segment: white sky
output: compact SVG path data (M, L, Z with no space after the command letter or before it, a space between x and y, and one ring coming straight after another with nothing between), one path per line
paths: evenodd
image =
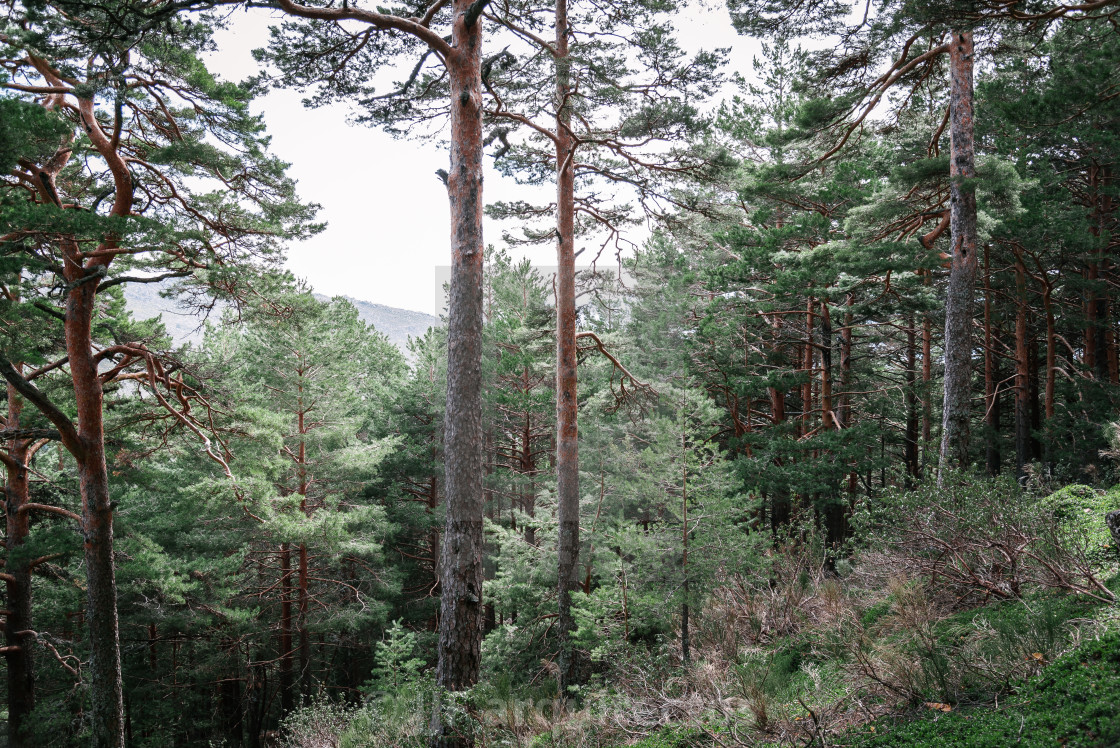
M298 181L301 198L321 204L319 219L327 222L327 229L315 238L289 246L288 269L310 282L316 291L330 295L345 295L371 302L437 314L436 268L450 264L448 203L445 189L434 173L448 164L447 151L436 144L395 140L377 129L347 125L347 109L343 104L311 110L302 106L300 93L279 89L257 100L254 109L264 114L274 154L291 164L289 174ZM237 11L228 28L217 37L219 50L208 59L213 72L226 79L240 80L257 71L250 50L266 45L271 16L267 10ZM714 2L711 8L698 8L685 17L675 19L685 49L732 47L731 66L747 76L758 42L735 35L723 2ZM486 200L539 199L538 195L525 196L524 189L489 169L484 182ZM529 256L536 265L555 265L554 246L543 246L513 253ZM501 247L501 226L487 219L484 229L486 242Z

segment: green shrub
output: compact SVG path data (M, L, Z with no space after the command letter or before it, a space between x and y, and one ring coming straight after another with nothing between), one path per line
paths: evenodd
M1011 745L1040 748L1060 745L1066 748L1106 748L1120 744L1120 713L1115 709L1120 700L1120 632L1111 632L1099 639L1085 644L1043 670L1039 676L1025 683L1017 695L997 709L984 709L944 714L935 711L932 718L924 715L912 720L881 720L837 737L836 744L858 748L888 747L893 748L1004 748Z
M1111 556L1115 553L1112 540L1105 522L1105 515L1109 512L1120 508L1120 485L1106 491L1097 490L1085 485L1074 484L1065 487L1044 498L1040 503L1041 507L1051 512L1070 536L1081 539L1088 550L1103 556Z

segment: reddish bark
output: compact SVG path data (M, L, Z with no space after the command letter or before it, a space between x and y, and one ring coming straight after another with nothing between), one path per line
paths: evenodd
M481 364L483 305L482 163L481 25L470 0L454 0L451 50L445 56L451 92L451 153L448 183L452 232L452 268L448 322L448 381L446 411L445 464L446 522L440 560L441 609L436 676L436 687L447 692L463 691L475 683L479 673L482 628L483 474L481 394ZM431 725L431 747L460 748L474 742L445 721L441 698L437 698Z

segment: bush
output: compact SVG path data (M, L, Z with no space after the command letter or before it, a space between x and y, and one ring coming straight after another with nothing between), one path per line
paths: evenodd
M854 520L869 543L884 547L900 559L899 571L910 577L928 579L930 589L943 596L952 596L958 606L983 604L992 599L1020 599L1029 591L1044 588L1066 590L1111 603L1116 597L1097 577L1099 566L1094 551L1083 530L1060 516L1078 513L1069 507L1081 493L1069 492L1051 501L1039 501L1008 480L975 480L960 474L949 476L941 487L929 483L915 491L892 493L874 504L865 504ZM1103 515L1097 520L1103 529Z
M1115 551L1112 539L1105 522L1106 513L1120 508L1120 485L1104 492L1084 485L1074 484L1060 489L1041 501L1040 506L1052 513L1069 536L1084 543L1088 552L1101 559L1114 557Z

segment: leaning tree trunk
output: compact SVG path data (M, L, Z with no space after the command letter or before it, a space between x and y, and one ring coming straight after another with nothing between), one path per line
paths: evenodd
M445 420L445 468L446 522L440 557L441 612L439 627L436 685L439 690L432 716L430 746L442 748L462 748L473 744L472 737L447 721L444 706L446 693L467 690L477 681L480 663L482 610L483 476L481 389L481 363L483 306L482 161L481 24L472 0L454 0L453 51L446 60L452 94L450 123L451 141L448 187L451 217L452 272L450 286L448 334L448 375Z
M946 299L945 355L943 425L938 478L940 484L951 467L965 468L969 465L971 377L971 338L973 295L978 268L976 200L973 181L975 177L973 131L973 40L971 31L953 31L950 46L950 130L951 144L950 167L950 205L951 259L949 283Z
M574 250L574 155L575 143L570 130L570 60L568 54L567 0L557 0L555 11L556 39L556 123L558 268L556 297L557 313L557 410L558 550L558 620L560 685L563 693L579 681L576 657L572 650L571 635L575 625L571 609L571 592L577 585L580 526L579 521L576 328Z
M27 505L29 501L28 460L28 442L24 439L11 439L4 463L6 467L6 554L7 558L5 582L7 597L7 609L4 613L5 653L7 673L8 745L12 748L24 748L33 745L26 733L35 702L32 638L28 632L32 629L31 559L24 557L22 550L29 536L30 518ZM14 387L8 385L8 416L5 426L8 430L19 429L22 402Z

